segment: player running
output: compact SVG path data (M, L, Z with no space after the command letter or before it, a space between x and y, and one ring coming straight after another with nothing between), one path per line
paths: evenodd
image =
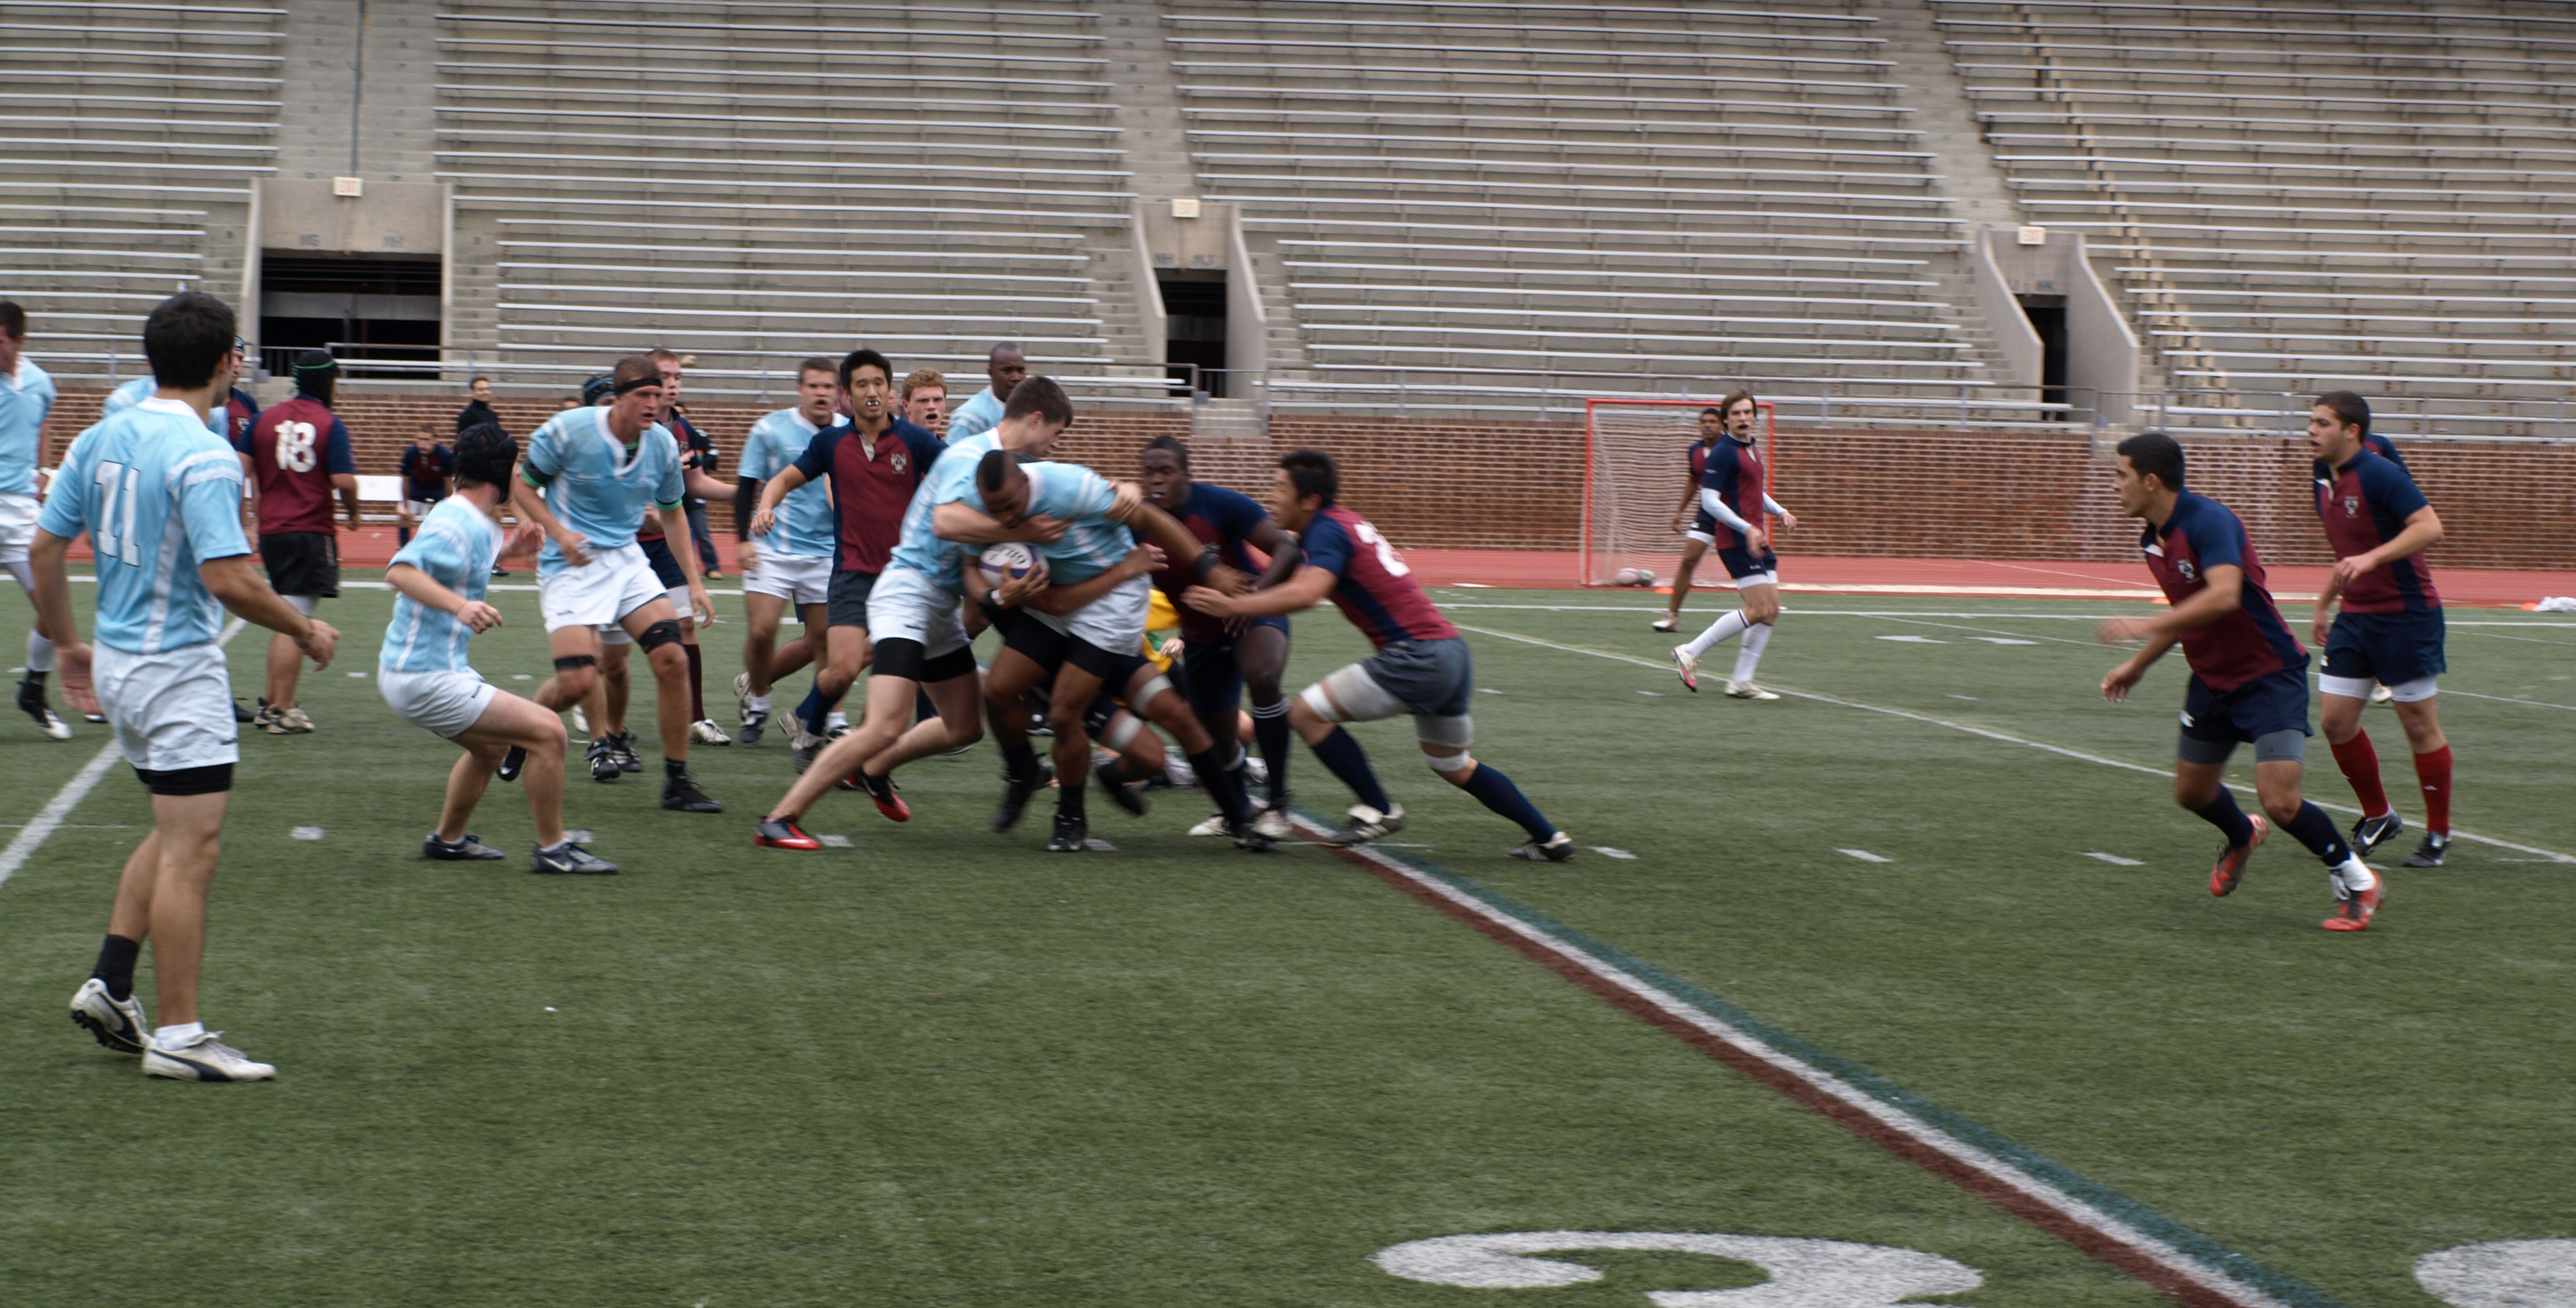
M1702 408L1699 416L1700 436L1686 452L1687 476L1685 489L1672 521L1671 531L1686 536L1679 566L1673 577L1666 614L1649 625L1654 631L1670 633L1677 629L1681 607L1692 587L1695 570L1711 540L1714 523L1700 506L1701 492L1710 453L1728 430L1723 407ZM1757 409L1747 404L1745 420L1748 433ZM1725 405L1730 408L1739 394L1749 401L1750 395L1740 391L1728 396Z
M839 548L828 591L826 653L808 695L795 712L794 765L805 773L835 730L830 716L871 662L871 595L897 548L909 503L946 448L934 435L894 415L891 362L874 350L860 348L843 358L836 373L852 417L817 433L791 463L766 481L753 522L754 536L766 536L776 524L778 507L800 488L828 478Z
M1683 685L1696 693L1698 661L1713 645L1732 637L1742 637L1733 673L1724 688L1732 698L1768 701L1780 698L1751 680L1780 612L1776 555L1771 548L1767 520L1773 516L1794 531L1798 520L1767 494L1765 474L1754 431L1755 400L1749 392L1738 390L1721 404L1728 438L1709 447L1700 495L1701 513L1692 537L1712 544L1744 602L1742 609L1722 616L1691 641L1672 650Z
M676 440L651 417L660 409L661 374L652 359L639 355L620 359L611 377L613 404L561 411L535 431L512 494L519 520L536 524L548 538L539 560L541 602L556 671L531 698L554 712L578 703L597 678L602 625L615 624L644 650L657 684L657 723L664 755L663 809L717 813L723 806L697 788L687 769L689 734L687 665L675 609L635 539L635 526L648 504L656 512L682 567L689 606L700 619L713 617L680 507L685 492Z
M2374 747L2359 721L2375 686L2386 686L2406 735L2426 805L2426 835L2405 865L2432 868L2442 865L2449 845L2453 757L2436 712L2437 675L2445 670L2443 610L2423 551L2440 541L2444 530L2435 509L2399 465L2367 449L2368 405L2355 393L2337 390L2317 398L2308 428L2310 444L2326 473L2316 479L2316 507L2338 560L2317 602L2311 637L2323 647L2320 726L2364 810L2349 839L2360 856L2404 830L2385 793Z
M2382 885L2321 810L2301 797L2307 727L2307 653L2287 628L2264 584L2266 575L2240 519L2219 501L2184 491L2185 455L2177 441L2152 431L2119 442L2115 489L2123 513L2148 523L2140 542L2149 569L2172 606L2158 617L2107 620L2096 631L2103 644L2144 641L2142 649L2102 678L2101 693L2113 702L2125 701L2146 670L2178 641L2192 669L2177 747L2175 801L2221 830L2225 840L2211 876L2211 894L2225 897L2239 885L2251 854L2276 822L2325 863L2337 907L2322 926L2331 931L2365 931L2382 899ZM2240 741L2255 745L2257 794L2268 817L2244 815L2222 780L2225 764Z
M753 523L766 483L791 466L822 430L835 425L834 404L839 392L835 362L818 355L800 364L797 405L766 414L750 427L737 473L738 562L742 572L747 626L743 670L735 680L740 739L746 746L758 743L772 714L770 695L773 681L820 657L828 647L828 602L834 562L836 522L829 492L821 483L806 483L781 499L767 545L754 542ZM775 643L783 615L791 606L803 625L803 635L781 650Z
M1289 706L1279 687L1290 645L1289 618L1277 614L1230 623L1186 606L1181 599L1197 580L1193 560L1183 559L1155 575L1155 583L1175 604L1181 620L1183 686L1191 708L1211 738L1226 745L1227 767L1242 770L1245 758L1236 740L1237 711L1248 690L1256 744L1267 771L1267 801L1255 820L1256 830L1272 841L1288 837ZM1187 444L1167 434L1150 441L1141 455L1141 482L1147 502L1177 520L1194 537L1216 551L1220 562L1247 578L1257 575L1245 546L1267 555L1270 564L1258 572L1256 588L1282 583L1295 575L1303 560L1297 541L1256 501L1233 490L1193 480ZM1214 778L1202 778L1214 794Z
M339 583L336 526L330 501L336 492L352 530L362 527L349 432L330 408L338 369L328 352L311 350L300 353L292 366L297 395L259 415L240 449L252 472L260 554L272 587L300 612L311 618L321 598L337 598ZM284 633L272 637L267 653L265 690L252 726L271 735L309 734L315 726L296 702L302 655Z
M1350 787L1360 802L1349 811L1350 823L1326 837L1326 843L1346 846L1377 840L1404 828L1404 812L1384 792L1357 741L1339 724L1412 714L1426 762L1439 776L1526 830L1530 841L1510 851L1514 857L1561 862L1574 856L1574 841L1545 818L1506 775L1471 757L1473 670L1470 648L1428 598L1392 545L1365 518L1337 504L1338 470L1331 456L1319 450L1300 449L1280 458L1272 492L1272 510L1281 527L1299 533L1304 561L1289 581L1232 597L1202 585L1186 591L1187 606L1219 618L1250 618L1299 612L1329 597L1378 650L1370 659L1346 666L1304 689L1291 708L1291 723L1325 767Z
M385 702L404 720L454 742L466 752L450 772L438 826L423 841L423 857L443 861L497 860L507 856L465 828L492 777L524 781L536 828L531 870L538 873L604 875L620 870L569 840L561 823L567 734L558 714L486 683L466 659L470 638L503 623L501 613L483 599L497 559L535 554L544 536L534 524L523 524L506 552L498 513L509 491L519 445L495 423L470 429L458 439L455 494L433 507L389 564L385 580L398 592L379 658L378 685Z
M28 550L37 529L36 471L43 458L43 426L57 397L54 383L45 370L24 356L25 313L17 303L0 299L0 561L32 599L36 585ZM45 684L55 665L55 646L40 630L31 629L27 643L26 670L18 689L18 706L48 739L69 740L73 733L48 705ZM74 703L85 712L95 706Z
M146 1075L189 1080L268 1080L275 1068L252 1060L204 1028L197 1005L207 910L239 745L218 622L224 609L287 636L320 667L328 667L339 633L281 599L252 569L240 517L244 480L236 449L205 427L205 413L227 392L239 366L232 309L210 296L189 291L164 300L146 320L143 345L158 385L155 394L91 427L68 451L44 507L31 551L42 627L56 639L66 687L93 678L122 753L150 794L154 825L126 862L96 969L71 1000L71 1016L111 1050L140 1053ZM95 647L77 641L65 558L71 542L88 533L98 582ZM162 1025L151 1030L131 984L142 943L152 941Z

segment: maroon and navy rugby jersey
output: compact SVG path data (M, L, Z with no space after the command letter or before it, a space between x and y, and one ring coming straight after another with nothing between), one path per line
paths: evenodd
M712 448L711 443L698 433L685 417L675 413L668 416L659 425L668 430L677 450L680 464L684 471L691 466L698 450ZM637 529L636 538L639 542L664 539L665 535L659 514L653 507L648 506ZM701 569L710 565L710 560L700 559ZM683 505L689 499L684 490Z
M1694 441L1689 448L1688 457L1691 479L1694 485L1700 484L1704 478L1712 444L1706 441Z
M2426 497L2399 466L2366 450L2317 483L2317 510L2338 559L2366 553L2397 537L2404 529L2407 516L2429 505ZM2425 555L2421 552L2357 576L2341 593L2342 609L2358 613L2428 612L2439 608L2440 602Z
M2360 443L2363 450L2394 463L2411 481L2411 470L2392 443L2378 433L2368 433L2362 437ZM2312 460L2312 475L2317 482L2323 483L2329 480L2329 471L2323 459Z
M1193 482L1187 499L1170 514L1201 543L1217 545L1222 563L1250 576L1258 575L1245 545L1248 534L1270 518L1268 511L1249 497L1229 489L1201 482ZM1168 560L1168 566L1153 575L1154 582L1171 598L1180 617L1184 640L1195 643L1222 640L1226 620L1196 611L1180 601L1185 591L1196 583L1195 559Z
M2308 653L2287 627L2265 585L2266 574L2238 516L2216 500L2184 491L2162 529L2147 525L2140 540L2149 570L2171 603L2178 605L2207 588L2206 569L2217 566L2234 565L2243 571L2239 610L2181 635L2181 644L2195 676L2213 691L2224 692L2277 671L2305 668Z
M1723 502L1749 524L1765 523L1765 474L1757 446L1729 438L1721 438L1708 452L1701 484L1704 489L1716 491ZM1711 531L1715 546L1722 549L1743 546L1742 535L1718 520Z
M847 420L817 432L794 465L809 481L828 477L838 529L837 570L882 573L900 536L902 521L912 496L947 446L925 429L897 417L869 446Z
M258 524L262 536L293 532L335 532L332 474L355 474L348 433L341 420L319 401L301 395L261 412L241 447L251 462L259 493Z
M1306 565L1325 568L1339 579L1330 596L1346 617L1380 648L1401 641L1456 639L1458 634L1411 576L1409 567L1373 525L1349 509L1334 505L1320 510L1299 535Z

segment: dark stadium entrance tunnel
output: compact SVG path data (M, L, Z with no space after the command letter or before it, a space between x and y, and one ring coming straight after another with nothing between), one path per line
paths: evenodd
M2045 416L2052 420L2069 420L2073 415L2064 408L2068 401L2066 388L2069 369L2068 327L2066 297L2059 294L2024 294L2016 297L2042 347L2041 390L2042 403L2051 407Z
M1158 270L1157 277L1160 295L1167 318L1166 377L1175 382L1191 384L1214 399L1226 397L1227 324L1228 289L1225 271L1218 269Z
M273 376L283 376L296 351L326 348L343 360L343 375L403 377L414 371L402 368L367 368L359 360L436 362L440 346L442 263L438 258L322 255L270 250L261 256L259 339L264 365Z

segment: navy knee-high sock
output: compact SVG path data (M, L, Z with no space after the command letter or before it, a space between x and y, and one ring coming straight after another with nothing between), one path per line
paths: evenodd
M2217 790L2215 797L2209 804L2192 810L2198 816L2220 829L2232 848L2242 848L2252 840L2252 823L2238 805L2232 791L2222 784Z
M1254 706L1251 710L1256 748L1267 766L1268 807L1284 808L1289 798L1287 776L1291 750L1291 730L1288 701L1284 698L1269 706Z
M1250 819L1243 782L1244 774L1239 766L1229 767L1215 749L1187 755L1197 777L1221 811L1230 821L1243 822Z
M1490 765L1479 763L1462 788L1495 813L1523 826L1533 840L1543 842L1554 839L1558 830L1528 800L1509 777Z
M2333 820L2314 804L2303 800L2300 813L2284 828L2331 869L2341 867L2351 856L2351 851Z
M1343 728L1336 726L1324 740L1313 745L1312 749L1320 762L1349 788L1360 802L1383 813L1392 811L1392 803L1375 776L1366 756L1356 740Z
M794 715L810 736L821 736L825 734L825 719L830 707L821 695L818 677L816 684L810 687L807 696L798 704Z

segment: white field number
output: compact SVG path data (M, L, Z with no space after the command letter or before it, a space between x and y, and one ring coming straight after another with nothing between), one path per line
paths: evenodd
M275 457L279 468L293 472L309 472L316 464L317 429L312 423L286 422L276 428Z
M1771 1277L1764 1284L1723 1290L1646 1292L1645 1297L1660 1308L1882 1308L1918 1295L1958 1293L1980 1287L1982 1274L1956 1261L1915 1250L1831 1240L1696 1233L1551 1231L1439 1237L1394 1245L1373 1256L1376 1264L1391 1275L1432 1284L1495 1289L1555 1288L1603 1280L1603 1272L1580 1263L1529 1256L1533 1254L1609 1250L1691 1253L1755 1265Z
M2459 1246L2422 1257L2414 1268L2416 1279L2430 1294L2455 1308L2538 1308L2542 1305L2576 1304L2576 1239L2498 1241Z

